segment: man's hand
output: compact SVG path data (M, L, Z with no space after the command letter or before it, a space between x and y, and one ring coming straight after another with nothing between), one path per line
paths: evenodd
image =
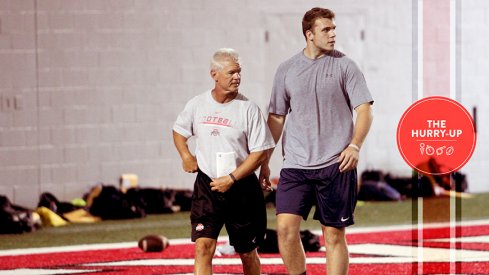
M338 162L340 162L340 167L339 165L340 172L343 172L355 169L358 163L359 157L359 151L349 146L341 152Z
M197 172L198 168L197 160L195 156L191 155L187 155L189 156L184 157L182 163L183 169L184 171L189 173L193 173Z
M259 181L262 189L266 191L272 191L271 183L269 180L270 174L270 170L268 164L263 164L260 170Z
M357 115L352 138L348 147L341 152L339 159L340 166L339 167L340 172L348 171L356 168L358 163L359 158L359 154L360 148L370 128L373 118L371 107L372 102L368 102L360 105L355 108L355 110Z
M175 131L173 131L173 137L176 148L179 153L182 160L182 166L184 171L189 173L193 173L197 172L198 168L197 160L196 158L189 150L187 143L188 138L185 137Z
M212 192L213 191L215 191L223 193L229 190L234 183L233 178L232 180L230 176L223 176L212 180L214 181L212 181L210 184Z

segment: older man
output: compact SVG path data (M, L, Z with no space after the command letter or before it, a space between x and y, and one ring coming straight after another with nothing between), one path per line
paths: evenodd
M195 274L212 274L212 260L220 230L225 225L232 245L241 258L243 266L244 274L260 274L260 263L256 250L259 243L263 240L266 227L266 214L262 189L254 171L259 167L266 156L266 150L273 148L275 144L259 107L237 91L241 81L241 68L238 54L233 49L220 49L215 53L211 62L210 74L215 83L214 88L190 100L178 117L173 129L174 142L183 162L183 169L190 173L197 172L194 188L191 213L192 239L195 243ZM195 156L188 150L187 139L193 136L196 138Z

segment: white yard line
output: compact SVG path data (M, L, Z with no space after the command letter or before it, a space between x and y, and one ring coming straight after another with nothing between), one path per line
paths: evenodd
M31 254L56 253L59 252L72 252L105 249L114 249L133 248L137 247L137 242L125 242L123 243L114 243L92 244L67 246L55 247L30 248L18 249L0 250L0 256L11 256ZM365 227L358 228L354 227L347 229L347 234L373 233L380 232L400 230L410 230L415 229L415 225L397 225L393 226ZM459 225L466 226L489 225L489 220L477 220L475 221L466 221L456 224ZM170 239L170 245L189 244L191 243L190 239L187 238L183 239ZM437 228L450 226L450 223L436 223L432 224L425 224L423 228ZM224 236L219 238L219 241L226 241L228 237ZM317 234L321 234L321 231L313 231Z

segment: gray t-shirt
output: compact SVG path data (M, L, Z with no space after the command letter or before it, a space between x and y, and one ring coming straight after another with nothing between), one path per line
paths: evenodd
M195 97L188 102L184 109L179 115L174 125L173 130L187 138L194 136L196 137L196 147L195 152L197 159L199 169L212 178L217 178L217 164L216 159L218 154L234 152L237 167L244 161L251 152L256 152L266 150L274 147L275 143L267 125L265 119L258 106L239 93L234 100L223 104L219 103L212 98L211 90L204 93Z
M276 73L269 108L269 113L281 115L288 115L282 139L284 160L283 168L317 169L326 167L338 161L339 155L348 145L351 141L353 130L353 109L363 103L374 102L368 89L363 75L355 63L341 52L334 50L334 51L315 60L307 58L302 52L294 56L280 65Z

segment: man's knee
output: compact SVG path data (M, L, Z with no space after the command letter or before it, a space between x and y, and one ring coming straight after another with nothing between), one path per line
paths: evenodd
M197 257L201 257L208 258L213 256L214 254L215 247L215 243L211 241L205 240L200 240L198 239L195 244L195 253Z
M277 236L279 241L288 241L298 239L300 239L300 231L299 229L295 229L285 225L283 225L277 227Z
M327 227L325 228L327 229L323 230L324 234L324 240L326 244L326 245L330 246L339 245L346 243L345 230L344 228L337 228Z
M244 263L253 262L257 260L258 256L255 248L254 250L253 250L249 252L243 253L239 253L239 254L241 258Z
M300 217L292 216L289 215L285 216L281 216L278 221L277 226L277 231L278 239L281 240L300 239Z

